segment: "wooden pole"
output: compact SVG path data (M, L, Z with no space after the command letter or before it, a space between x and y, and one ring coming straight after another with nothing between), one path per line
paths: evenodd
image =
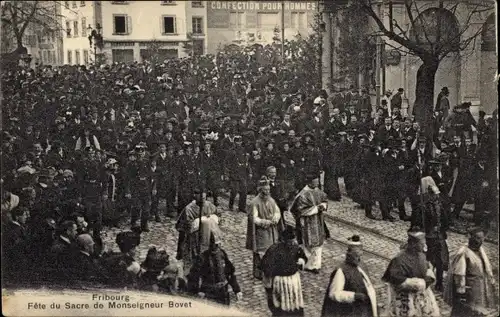
M376 95L376 108L380 107L381 95L381 61L382 55L381 57L382 52L381 47L381 36L377 34L376 43L376 67L375 71ZM377 12L378 16L382 19L381 15L382 9L382 2L378 2L377 5Z
M285 43L284 45L285 39L285 25L284 21L285 17L285 1L282 1L281 10L281 53L282 61L284 61L285 57Z

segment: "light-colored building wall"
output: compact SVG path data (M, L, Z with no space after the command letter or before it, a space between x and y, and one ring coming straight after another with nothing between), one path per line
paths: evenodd
M208 50L208 34L207 5L207 1L185 1L190 2L186 4L186 10L187 32L192 35L193 45L194 49L198 49L197 54L206 54Z
M59 18L61 15L61 10L59 2L55 1L43 1L38 4L42 11L39 15L35 16L39 23L30 23L24 31L22 45L27 49L27 53L32 57L30 66L35 66L36 64L53 65L55 66L63 64L62 47ZM2 29L2 41L0 45L2 53L9 53L16 49L17 43L12 29ZM51 29L42 27L42 23L53 28Z
M279 37L281 37L282 17L282 1L207 1L208 35L208 53L216 53L221 46L232 44L243 45L259 44L264 45L273 43L274 29L278 28L280 31ZM304 36L311 32L314 21L314 16L318 11L318 1L284 1L284 18L285 38L292 40L299 33Z
M187 10L190 1L102 1L101 6L104 43L103 53L107 54L108 61L142 61L145 50L150 48L150 42L161 43L162 56L167 57L181 57L185 55L182 43L187 40L187 33L190 28L191 20L188 21ZM123 29L123 21L125 21L125 26Z
M62 25L64 31L62 35L63 49L63 56L64 64L77 65L86 65L90 63L94 60L94 49L90 45L88 37L90 35L89 24L92 28L96 28L95 15L95 11L96 1L63 1L61 10L63 17Z
M435 77L435 99L442 87L448 87L450 94L449 98L452 106L464 102L472 102L471 112L476 116L480 109L489 114L498 107L498 98L496 90L495 73L494 69L498 67L496 51L482 49L483 40L480 33L464 51L450 54L441 61ZM403 55L398 65L385 65L385 88L393 91L404 87L406 100L409 107L408 111L411 112L413 104L416 98L415 93L417 71L422 63L419 58L408 54ZM473 1L463 1L455 8L457 1L444 1L443 8L454 8L453 10L460 32L465 31L461 36L462 42L471 37L479 31L488 18L494 13L494 9L474 14L470 20L470 13L477 3ZM393 5L393 17L404 30L410 30L411 26L409 18L403 3ZM439 1L417 1L418 7L413 11L414 18L427 9L439 7ZM387 44L385 48L387 53L400 45L390 40L385 38ZM382 13L385 18L385 25L388 26L389 9L388 5L382 5ZM487 5L488 1L481 2Z

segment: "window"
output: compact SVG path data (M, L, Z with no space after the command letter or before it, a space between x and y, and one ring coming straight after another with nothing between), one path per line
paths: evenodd
M203 1L192 1L192 7L203 7Z
M200 39L196 40L193 40L193 54L196 56L205 54L204 53L204 40Z
M68 9L69 9L69 1L65 1L65 8Z
M80 1L80 6L82 7L86 5L85 1Z
M72 1L72 8L77 8L77 1Z
M72 52L73 51L69 50L67 52L67 64L72 65Z
M128 4L127 1L112 1L112 4Z
M48 51L44 50L43 52L42 50L42 63L44 64L48 63Z
M203 34L203 18L201 17L192 17L192 33L195 34Z
M244 12L230 12L230 28L236 29L243 28L243 24Z
M84 63L86 66L89 62L89 54L88 50L84 50L83 53Z
M257 14L257 27L260 29L275 29L273 28L279 25L279 19L278 13L266 13L260 12L258 13Z
M292 28L299 29L305 29L307 26L307 16L305 12L292 12L291 15L291 22Z
M71 37L71 31L70 22L66 22L66 33L68 38Z
M111 62L125 63L129 63L134 61L134 50L132 49L113 49L112 52L112 57L113 61Z
M175 34L176 32L176 20L175 16L163 16L163 34Z
M78 66L80 63L80 51L78 50L76 51L75 52L75 62Z
M130 28L129 17L125 15L114 15L114 34L129 34L130 32Z
M73 24L74 33L73 31L73 37L77 37L79 36L78 21L74 21Z
M175 2L177 1L161 1L161 5L175 5Z
M82 29L82 37L86 37L87 35L86 19L85 16L84 19L83 17L81 21Z

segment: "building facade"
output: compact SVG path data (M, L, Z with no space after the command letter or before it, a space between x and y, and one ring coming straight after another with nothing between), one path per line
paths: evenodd
M281 39L281 30L283 25L285 32L285 39L293 40L297 34L306 35L312 31L312 26L314 22L314 16L318 11L318 1L206 1L207 10L208 53L215 53L222 46L233 44L238 45L248 45L257 44L264 45L273 43L273 37L277 36Z
M41 13L34 17L39 23L29 23L25 29L22 41L22 45L26 48L28 56L31 58L30 66L41 65L61 65L64 63L63 54L63 45L58 21L61 14L61 7L58 1L43 1L38 4ZM17 42L13 30L8 28L2 28L2 33L0 47L1 53L9 53L13 51L17 48ZM47 27L42 27L42 23ZM2 1L2 6L5 4Z
M472 1L442 1L442 10L446 10L442 20L442 29L456 34L440 35L455 38L466 48L451 53L440 62L435 78L435 99L443 87L447 87L450 93L449 98L451 106L464 102L472 102L471 111L476 117L480 109L490 114L498 107L497 80L498 58L496 49L495 18L494 1ZM409 54L399 53L394 49L398 44L384 37L385 60L381 80L383 88L395 91L399 88L404 88L408 112L411 113L413 104L416 98L415 93L417 72L422 63L420 59ZM426 21L439 9L440 1L413 0L417 7L413 11L414 21L418 21L418 16L422 15ZM411 30L410 19L402 1L393 1L392 8L393 19L410 34ZM385 24L389 25L389 2L383 2L380 9L381 13L385 18ZM429 26L428 31L430 37L438 35L432 33L433 28Z
M107 62L141 62L153 56L160 60L181 57L191 54L204 54L206 50L206 6L204 1L66 1L66 29L70 30L64 38L65 60L66 64L86 64L94 59L94 55L99 54L104 55ZM97 48L90 44L88 37L97 26L101 26L99 31L103 38L103 47ZM84 22L86 27L82 29ZM190 45L185 45L188 41Z
M90 32L89 26L95 28L95 2L91 1L64 1L62 8L63 16L64 18L62 23L64 30L63 34L64 62L65 64L74 65L86 65L94 61L93 50L88 39Z

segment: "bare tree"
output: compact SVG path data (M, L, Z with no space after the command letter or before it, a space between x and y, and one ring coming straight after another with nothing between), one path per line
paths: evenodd
M487 0L451 1L436 0L433 7L422 11L422 1L416 0L395 0L383 1L388 7L387 16L380 15L377 6L383 2L376 0L352 0L357 2L364 13L368 15L374 23L379 34L391 41L385 44L406 54L417 56L423 62L417 72L416 88L414 109L417 120L427 125L432 115L434 99L434 92L435 76L441 61L449 55L462 52L475 42L480 35L484 26L477 29L473 28L473 21L480 19L486 14L494 12L494 1ZM398 6L407 17L408 25L404 25L394 17L394 6ZM459 24L456 19L457 15L462 16Z
M1 24L2 30L1 34L2 38L12 38L15 42L16 48L22 48L24 36L29 27L38 29L40 34L52 32L56 32L61 30L61 22L60 5L59 1L3 1L1 8Z

